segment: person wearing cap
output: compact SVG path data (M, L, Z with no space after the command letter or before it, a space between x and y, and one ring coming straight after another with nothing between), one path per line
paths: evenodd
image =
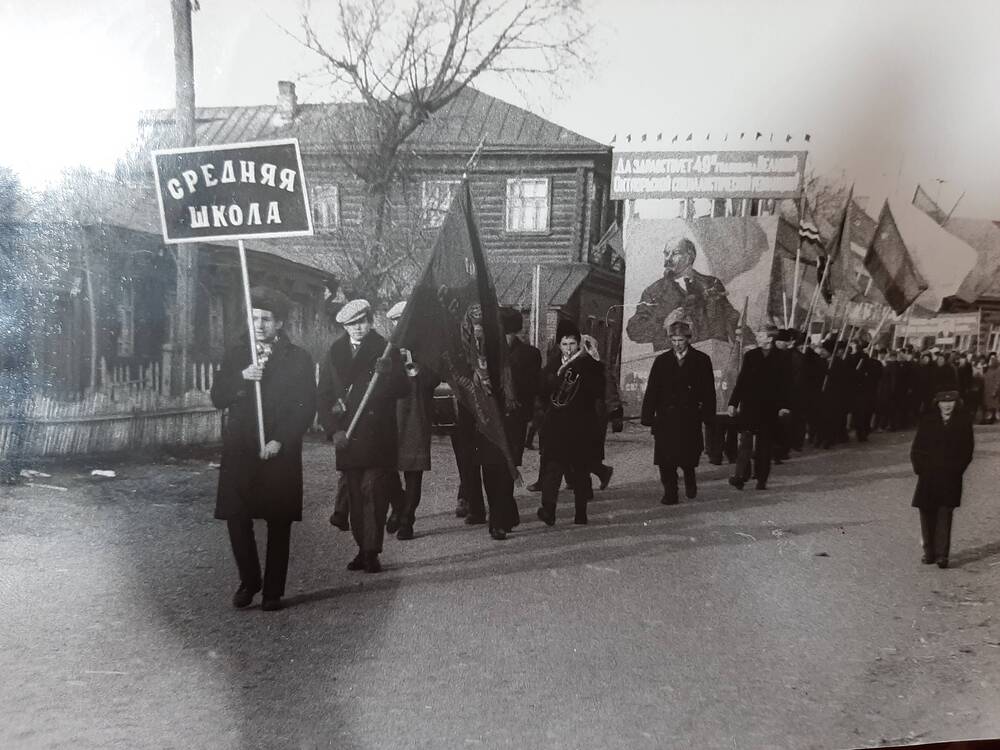
M258 287L251 291L255 344L258 354L258 365L252 365L248 338L227 352L211 388L212 404L227 411L215 512L215 517L226 521L240 580L232 605L237 608L249 607L256 593L262 591L262 610L281 610L288 569L291 523L301 521L303 494L302 465L302 440L316 413L314 363L308 353L290 341L283 327L290 304L279 292ZM257 518L267 523L266 561L262 577L253 525ZM265 445L259 446L255 384L260 383Z
M911 448L911 462L918 479L911 506L918 508L920 515L924 565L936 563L941 568L948 568L953 511L961 505L963 475L973 457L974 441L972 422L967 412L957 407L959 396L956 390L939 391L933 398L934 407L921 417Z
M789 413L788 404L790 393L787 366L772 345L777 335L777 327L770 325L757 332L758 347L745 353L728 405L729 417L738 417L740 433L738 454L734 472L728 482L740 491L753 474L756 478L756 489L765 490L770 473L774 441L779 428L779 419Z
M542 434L544 469L542 476L542 496L537 515L546 525L554 525L559 490L563 477L567 477L574 493L576 524L588 524L587 504L592 494L589 468L597 458L596 444L593 438L595 427L605 415L604 395L605 391L604 373L599 364L584 354L580 347L581 335L573 322L567 322L560 331L559 356L551 357L542 372L542 396L547 405Z
M389 500L398 489L398 475L393 479L398 463L398 445L396 419L396 400L409 394L409 386L398 352L387 348L387 341L374 330L370 304L361 298L347 302L337 315L337 322L343 326L347 334L333 342L321 365L317 396L318 417L335 444L336 466L347 483L350 528L359 551L348 565L348 570L375 573L382 571L380 560ZM350 438L345 434L359 409L360 415ZM378 379L367 401L364 397L377 373Z
M698 464L704 447L703 426L711 423L715 416L716 404L715 382L711 359L708 355L691 347L691 325L680 320L669 325L671 348L654 358L641 406L641 424L651 428L654 439L654 464L658 466L664 493L661 502L666 505L678 504L678 467L683 471L686 498L693 499L697 494L695 468Z
M786 371L786 378L791 390L788 401L790 408L794 402L794 372L792 359L793 345L793 336L790 330L785 328L778 328L773 337L773 349ZM779 464L790 458L791 442L791 421L794 413L789 407L789 413L779 421L777 430L775 434L773 450L773 463Z
M403 473L403 481L396 489L398 509L392 511L386 523L386 531L401 540L411 540L414 536L415 513L421 501L423 472L431 470L431 409L434 390L441 378L428 368L415 362L410 351L404 348L399 351L407 377L409 392L407 396L398 400L396 404L396 416L398 436L398 470ZM400 301L389 309L386 315L394 330L405 309L405 302Z

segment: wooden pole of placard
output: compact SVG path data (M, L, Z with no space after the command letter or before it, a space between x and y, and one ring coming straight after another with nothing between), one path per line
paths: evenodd
M258 366L255 328L253 320L253 310L250 292L249 277L245 249L243 240L238 240L238 246L248 331L252 366ZM261 385L258 379L254 384L259 447L262 457L264 452L265 440L263 418Z

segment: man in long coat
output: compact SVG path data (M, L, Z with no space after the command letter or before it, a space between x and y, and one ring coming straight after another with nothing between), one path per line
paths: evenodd
M573 488L575 505L575 524L587 524L587 503L592 494L589 468L598 457L598 447L593 437L597 424L603 420L605 413L604 395L605 387L603 368L580 349L581 334L574 324L566 323L559 341L560 356L549 358L543 372L542 395L547 406L542 430L545 468L542 477L542 504L537 513L540 520L550 526L554 524L559 487L565 475Z
M434 390L441 379L426 366L413 361L409 350L401 349L400 354L403 359L409 390L407 396L397 401L398 469L403 475L402 485L397 488L399 498L398 511L391 512L385 528L390 533L396 533L399 540L412 540L414 535L415 514L421 500L423 472L431 470L431 435L432 429L431 410ZM387 319L395 326L405 310L405 302L399 302L386 313Z
M942 569L948 566L953 510L961 505L963 475L973 457L974 441L971 418L965 410L955 408L958 397L957 391L944 391L936 394L933 400L936 405L921 417L911 449L911 462L918 479L912 503L920 512L924 564L937 563Z
M780 418L787 415L790 396L789 369L778 351L773 348L773 342L778 333L775 327L769 326L758 334L758 347L745 354L729 403L729 415L739 417L740 433L738 455L734 473L728 482L738 489L742 489L753 473L756 477L756 489L765 490L770 471L775 438L780 428Z
M848 361L852 364L854 385L851 418L859 442L866 442L872 429L872 423L878 400L879 382L883 374L883 364L868 354L868 343L864 340L855 343L856 352Z
M669 327L671 349L657 356L652 365L643 400L641 412L641 424L652 428L654 439L654 464L658 466L664 491L661 503L669 505L678 503L677 469L681 467L684 478L686 498L693 499L697 493L695 470L704 447L703 426L711 423L715 416L716 402L713 368L709 355L690 347L691 327L685 322L674 322Z
M213 405L227 410L215 513L215 517L226 521L241 583L232 600L236 608L248 607L257 592L262 591L262 610L271 611L281 609L288 568L291 522L301 521L303 492L302 475L302 438L314 418L316 390L313 361L307 352L291 343L283 329L289 303L276 292L259 288L253 290L253 317L259 365L252 365L248 340L228 352L210 390ZM267 521L266 563L262 578L253 527L254 518ZM265 446L259 446L254 383L261 383Z
M376 573L382 570L378 556L382 551L386 518L390 498L397 489L399 476L392 480L398 464L396 400L408 394L408 384L397 350L387 350L387 341L373 329L371 307L365 299L348 302L337 315L337 321L343 325L348 335L334 342L321 366L317 400L320 421L334 440L336 451L336 469L342 472L348 488L349 524L359 551L347 569ZM379 379L363 409L362 403L369 386L377 372ZM361 414L349 441L345 433L359 409Z

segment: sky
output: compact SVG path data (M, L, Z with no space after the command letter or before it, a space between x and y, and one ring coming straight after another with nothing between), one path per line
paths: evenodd
M856 194L870 196L874 205L893 191L909 196L919 182L949 210L964 192L956 214L1000 219L1000 48L1000 2L986 0L582 0L594 27L589 70L572 73L560 91L543 82L517 86L487 77L478 86L591 138L610 144L613 136L697 133L692 146L717 147L725 133L774 132L776 143L808 133L811 167L856 185ZM0 125L0 163L15 167L27 184L40 185L74 164L109 165L133 136L135 115L140 109L172 107L174 91L170 0L0 0L0 69L6 71ZM292 37L300 31L301 0L203 0L194 16L195 86L199 106L274 103L278 79L298 80L300 101L325 101L323 86L314 75L320 60Z

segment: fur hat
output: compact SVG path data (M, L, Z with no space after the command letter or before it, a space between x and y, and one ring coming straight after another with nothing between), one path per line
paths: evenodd
M677 320L677 321L670 323L668 327L668 336L683 336L689 338L691 338L693 334L691 324L684 320Z
M515 334L522 331L524 322L522 313L518 310L510 307L501 307L500 312L504 334Z
M252 308L271 311L277 320L282 321L286 320L292 304L290 299L280 291L269 287L261 286L251 287L250 293Z

